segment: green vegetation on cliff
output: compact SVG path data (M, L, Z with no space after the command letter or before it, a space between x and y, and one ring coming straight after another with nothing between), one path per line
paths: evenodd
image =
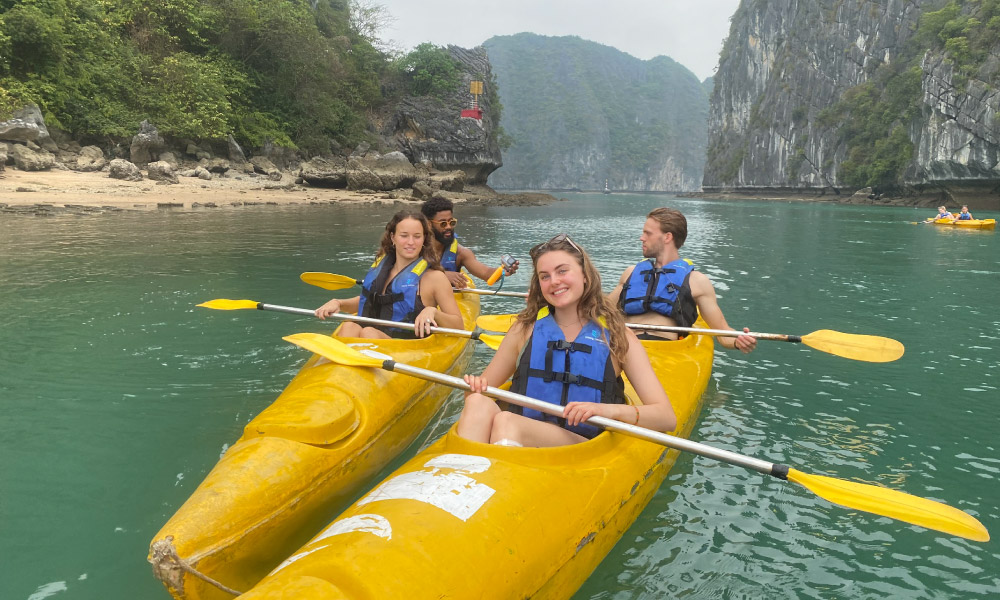
M1000 34L1000 0L983 0L963 2L950 0L938 10L921 14L918 30L896 61L881 66L870 80L850 90L836 103L820 113L818 123L822 126L839 126L840 139L847 145L847 160L840 165L842 180L856 187L890 188L899 185L914 155L914 149L907 130L920 116L922 70L919 64L927 52L943 53L954 69L953 83L957 93L962 94L969 79L974 77L993 87L1000 81L1000 66L990 60L990 51Z
M396 79L395 93L432 93L440 86L455 83L454 65L446 60L447 52L426 43L409 56L396 58L378 50L377 29L366 9L346 0L21 0L0 0L0 119L29 102L40 105L47 122L83 139L119 139L133 135L142 119L149 119L163 135L197 139L220 139L231 133L242 143L258 148L265 140L318 153L330 148L330 140L350 144L366 137L367 111L383 102L382 80Z

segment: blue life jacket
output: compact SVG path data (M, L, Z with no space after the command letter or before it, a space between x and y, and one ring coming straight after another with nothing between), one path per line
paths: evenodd
M655 312L671 318L681 327L690 327L697 320L697 307L692 297L689 278L695 267L685 259L674 260L660 268L655 267L655 259L641 261L634 269L624 285L619 298L619 306L626 315L634 315Z
M417 259L397 274L386 287L386 282L396 260L395 252L378 258L373 264L362 283L362 293L359 300L358 316L403 322L412 322L424 307L419 294L419 282L428 265L425 259ZM376 327L394 337L413 337L413 331L384 327ZM385 293L380 292L385 288Z
M960 213L958 216L958 220L972 220L973 216L969 213Z
M936 217L939 219L951 218L954 216L949 212L944 212L946 213L941 213Z
M539 311L532 333L519 358L517 368L512 379L511 391L564 407L569 401L621 404L625 402L623 379L615 373L609 345L606 340L610 336L605 326L588 322L573 342L566 341L563 333L547 307ZM514 406L513 411L528 417L556 424L589 439L600 433L602 429L585 423L569 428L565 420L533 409Z
M457 264L457 255L459 248L457 236L454 236L451 244L442 250L442 254L440 258L440 266L446 271L459 271L459 268Z

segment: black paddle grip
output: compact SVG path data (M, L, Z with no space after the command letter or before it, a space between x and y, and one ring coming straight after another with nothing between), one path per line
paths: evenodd
M801 336L793 335L788 335L787 338L789 342L796 343L800 343L802 342L802 338Z
M780 464L773 464L771 470L770 475L778 478L783 480L787 480L787 476L790 468L786 465Z
M388 359L383 362L382 368L385 370L390 371L394 371L395 364L395 360Z

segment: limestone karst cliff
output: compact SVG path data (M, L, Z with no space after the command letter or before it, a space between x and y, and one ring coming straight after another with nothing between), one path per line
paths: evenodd
M484 43L499 84L499 93L504 107L502 125L514 143L504 153L504 166L491 176L490 184L502 188L553 189L603 189L606 179L611 190L650 191L697 191L701 182L706 140L707 92L694 74L664 55L645 62L613 48L574 37L547 37L523 32L517 35L493 37Z
M908 203L967 202L974 206L1000 209L1000 95L997 91L1000 68L1000 1L963 2L937 0L744 0L732 19L731 30L722 53L710 104L708 153L703 186L706 192L729 191L756 193L780 191L845 196L867 186L905 199Z

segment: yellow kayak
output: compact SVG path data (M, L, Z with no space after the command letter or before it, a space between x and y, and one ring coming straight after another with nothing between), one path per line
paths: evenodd
M243 591L252 586L325 524L362 491L365 483L416 439L442 405L452 389L407 376L376 370L336 365L314 354L276 401L245 426L243 435L223 456L201 484L151 541L149 558L155 574L178 600L231 599L233 595L191 573L195 571L232 590ZM466 372L475 343L463 337L437 335L421 340L381 340L341 338L344 342L359 344L422 367L460 376ZM467 329L473 329L479 313L479 297L472 294L455 294Z
M960 220L953 221L949 219L937 219L932 222L936 225L944 225L968 228L989 229L994 229L996 224L996 219L982 219Z
M664 480L679 453L650 442L607 431L584 443L554 448L501 447L459 439L453 430L412 459L351 507L241 598L248 600L308 600L406 598L570 598L639 515ZM695 424L711 371L714 346L711 337L694 335L680 341L643 342L678 416L677 435L687 436ZM630 384L626 392L636 397Z

